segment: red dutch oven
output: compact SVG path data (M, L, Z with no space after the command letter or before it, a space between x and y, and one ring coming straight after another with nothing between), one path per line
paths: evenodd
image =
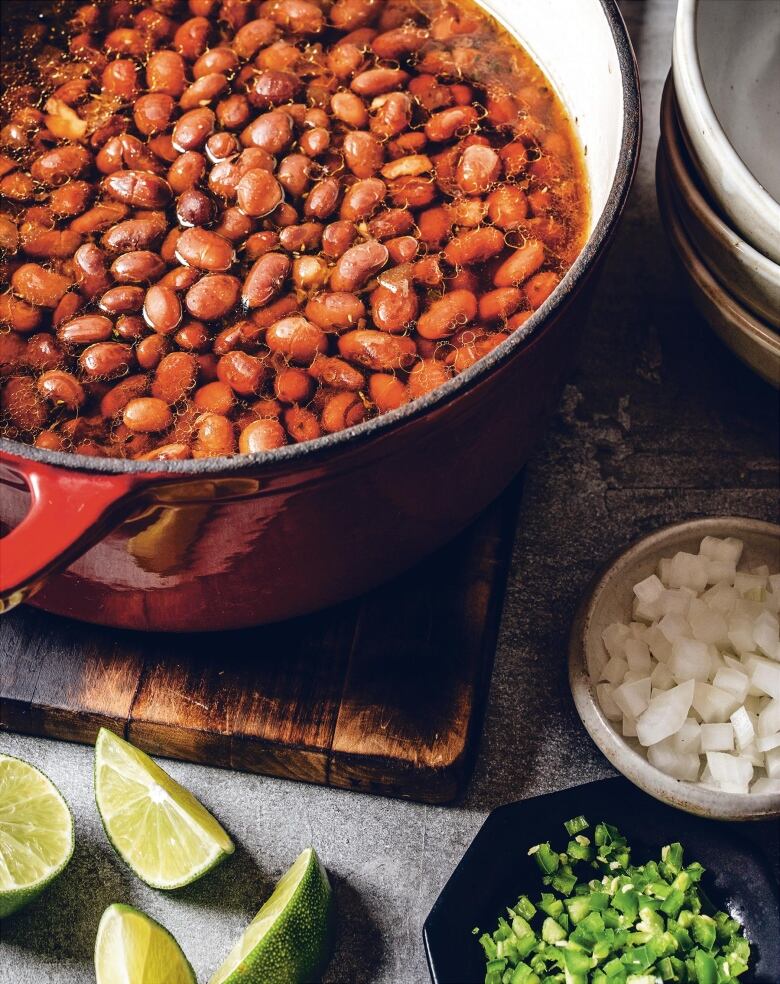
M587 244L557 290L525 325L485 358L438 389L404 407L337 434L259 454L227 458L154 463L92 458L37 449L12 441L0 440L0 532L10 530L0 541L0 607L7 609L24 600L45 610L96 623L143 630L204 631L256 625L306 613L355 596L400 573L463 529L508 483L526 461L554 406L575 358L577 342L595 277L623 208L635 171L641 131L638 79L632 50L615 0L594 0L611 33L623 102L618 154L608 196Z

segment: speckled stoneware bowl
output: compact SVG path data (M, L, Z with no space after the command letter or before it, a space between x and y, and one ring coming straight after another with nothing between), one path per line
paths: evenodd
M667 234L685 272L690 295L698 310L721 340L747 365L774 387L780 388L780 334L740 303L738 299L718 282L692 243L673 205L672 199L671 180L661 144L659 148L656 175L657 195L660 213Z
M611 764L641 789L658 799L683 810L713 819L750 820L780 816L780 796L773 794L736 794L714 791L693 783L672 778L653 767L639 751L636 742L620 735L602 712L597 700L594 681L588 669L597 653L601 652L603 630L613 622L631 620L633 585L655 572L660 557L670 557L680 550L697 553L704 536L736 536L745 543L741 566L752 567L767 563L773 571L780 567L780 525L740 517L717 517L692 520L660 529L635 543L609 563L588 591L577 612L571 631L569 651L569 679L576 707L588 733Z

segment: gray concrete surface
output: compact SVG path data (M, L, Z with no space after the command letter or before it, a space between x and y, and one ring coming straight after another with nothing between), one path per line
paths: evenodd
M43 899L1 927L0 980L4 984L82 984L93 980L91 954L96 927L105 905L120 900L142 907L172 930L204 982L276 880L302 847L314 842L333 875L338 911L337 950L325 980L340 984L420 984L427 980L420 926L438 893L490 809L501 803L586 782L611 772L580 726L568 693L564 670L566 631L573 608L591 573L615 549L658 525L694 515L736 513L772 518L777 504L776 396L722 350L690 306L659 226L653 179L660 91L669 63L674 0L626 0L623 5L641 65L645 119L644 147L637 184L586 325L583 366L565 392L557 419L529 468L480 754L466 800L454 808L427 807L176 763L169 770L219 816L239 843L236 857L190 889L171 896L147 889L123 868L104 837L92 802L91 749L0 733L0 749L39 764L58 784L76 813L78 845L72 864Z

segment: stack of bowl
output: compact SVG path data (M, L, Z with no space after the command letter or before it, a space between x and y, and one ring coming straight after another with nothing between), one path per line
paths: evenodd
M780 386L780 56L780 0L718 0L679 0L673 47L672 70L665 86L661 112L661 132L656 171L659 206L666 230L684 268L695 304L717 334L742 360L773 385Z

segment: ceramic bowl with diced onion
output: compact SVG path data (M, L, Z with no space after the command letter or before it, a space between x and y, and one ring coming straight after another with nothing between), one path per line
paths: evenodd
M713 818L743 820L780 816L780 525L745 518L726 517L692 520L656 531L624 551L602 572L577 611L570 640L569 676L576 707L589 734L610 762L639 787L659 799L693 813Z

